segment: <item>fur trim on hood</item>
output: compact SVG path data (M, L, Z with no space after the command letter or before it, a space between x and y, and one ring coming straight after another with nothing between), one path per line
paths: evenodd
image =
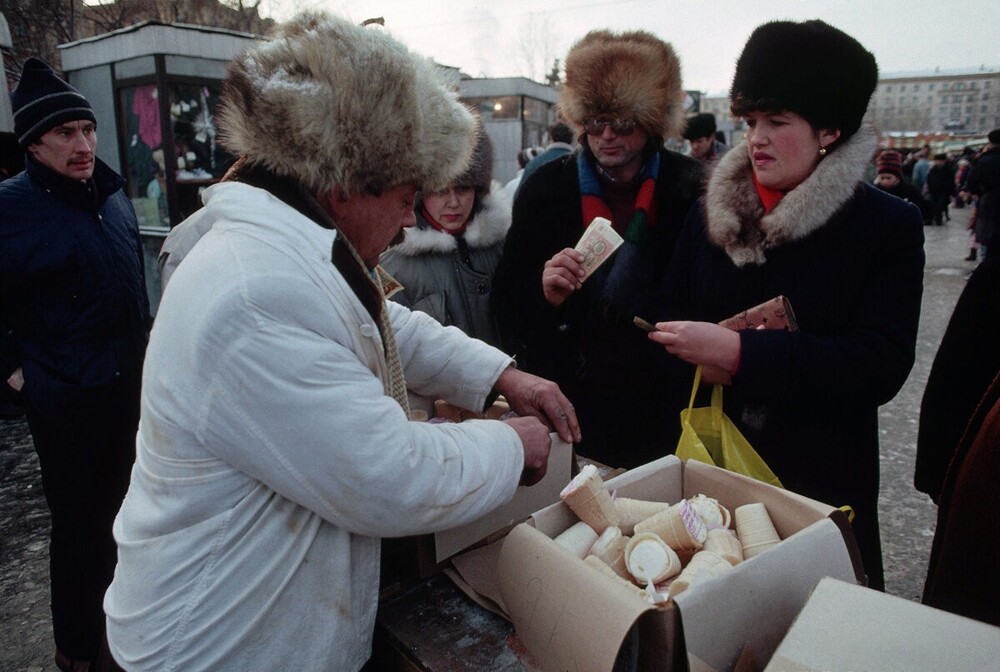
M864 125L857 133L822 160L807 179L787 193L770 214L766 214L753 182L751 161L744 143L723 155L709 179L705 199L707 237L714 243L723 248L735 265L764 264L766 251L792 241L804 238L825 225L855 193L877 144L875 131Z
M498 182L493 181L489 195L483 198L483 208L474 215L462 237L472 249L485 248L505 239L511 224L511 200ZM418 225L405 229L404 241L391 248L401 255L410 257L428 253L450 253L457 249L456 237L427 225L418 214Z
M365 191L379 192L412 182L426 189L442 189L464 170L473 149L476 128L470 111L458 101L443 72L426 59L415 54L381 28L360 26L341 18L307 11L280 27L275 39L252 48L232 61L224 86L219 118L222 142L229 150L280 175L292 177L314 192L322 193L336 186L350 193Z
M671 45L643 30L616 34L607 30L591 31L572 47L566 58L566 80L563 86L559 104L563 117L575 126L580 134L585 119L604 115L621 118L633 118L649 135L664 138L679 137L685 124L683 104L686 96L682 88L680 62Z

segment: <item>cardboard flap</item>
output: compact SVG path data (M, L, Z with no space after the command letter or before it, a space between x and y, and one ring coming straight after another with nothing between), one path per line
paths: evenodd
M782 672L790 670L904 670L908 672L950 670L981 670L996 669L1000 654L1000 628L849 583L824 578L820 582L766 668L766 672Z
M705 582L674 597L693 670L696 661L716 670L731 670L739 658L746 643L750 646L758 661L768 661L821 577L831 576L848 582L855 579L854 565L839 528L833 521L823 518L786 539L779 545L736 566L722 577ZM783 575L776 580L775 569L779 568ZM733 608L735 605L752 605L752 608Z
M528 518L533 513L559 500L559 493L571 479L572 445L563 442L556 433L551 433L552 442L546 474L540 482L530 487L519 487L509 503L470 523L435 534L435 547L436 561L440 562L503 529Z
M509 620L500 594L497 573L497 561L502 544L501 540L452 558L453 568L447 568L443 570L456 585L461 590L473 600L485 608Z
M552 542L550 538L530 525L522 524L514 528L504 540L498 563L501 596L519 637L544 669L604 672L612 669L619 649L633 625L641 615L654 607L640 597L621 589L613 577L605 576Z

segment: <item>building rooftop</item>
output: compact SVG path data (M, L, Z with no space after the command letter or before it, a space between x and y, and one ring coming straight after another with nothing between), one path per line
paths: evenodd
M1000 67L994 67L980 66L978 67L948 68L938 68L922 70L890 72L882 72L879 76L880 81L888 80L905 79L931 78L938 77L965 77L981 75L1000 74Z

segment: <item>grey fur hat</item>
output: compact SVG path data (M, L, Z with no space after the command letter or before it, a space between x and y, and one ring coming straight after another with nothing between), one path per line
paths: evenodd
M623 118L632 118L651 136L661 139L679 137L684 127L684 92L682 87L680 61L670 44L645 31L631 31L618 34L607 30L597 30L589 33L572 46L566 58L566 78L561 92L559 105L563 117L580 131L586 118L607 115Z
M234 60L225 79L219 117L222 142L227 149L250 162L295 179L319 194L336 186L348 193L379 192L413 182L424 189L440 189L464 171L473 149L475 124L471 114L461 102L441 71L428 60L413 53L378 26L363 27L344 19L317 12L304 12L280 27L275 38L251 49Z

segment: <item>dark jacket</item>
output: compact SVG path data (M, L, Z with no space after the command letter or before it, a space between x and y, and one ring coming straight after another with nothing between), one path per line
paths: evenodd
M983 153L973 165L968 177L967 186L968 192L979 197L976 212L975 233L977 241L988 247L995 243L995 237L997 229L1000 225L1000 147L993 147Z
M901 178L894 187L888 188L880 185L876 185L880 189L894 196L903 200L914 204L919 208L923 219L926 221L930 219L932 215L932 208L930 202L910 183Z
M1000 626L1000 574L996 571L1000 563L1000 525L996 514L999 505L997 482L1000 477L1000 375L996 376L979 403L955 452L943 486L923 597L923 604Z
M558 308L552 307L543 296L541 277L544 264L562 249L576 245L584 231L576 152L542 166L521 185L515 200L512 225L495 279L493 303L505 351L516 356L521 368L558 382L576 407L583 436L580 453L615 466L635 466L673 451L665 436L663 382L652 367L658 350L632 322L633 314L601 300L603 284L616 257L612 257ZM654 196L657 206L657 220L642 248L638 264L641 278L633 285L636 300L650 295L661 281L686 213L700 193L703 167L695 159L660 149L660 170Z
M954 193L955 187L955 172L953 167L947 163L940 164L934 163L928 171L927 180L927 184L928 194L932 197L949 197Z
M937 503L948 466L978 403L986 392L993 378L1000 369L1000 258L991 258L982 262L971 275L956 304L930 371L921 404L914 481L916 489L929 495Z
M150 319L138 225L131 203L122 191L124 180L98 159L93 179L86 183L70 180L29 159L26 171L0 184L0 347L4 381L17 366L23 367L25 383L22 393L28 405L53 404L48 410L58 413L58 390L86 388L103 384L123 375L139 374ZM50 416L44 409L35 408L44 416Z
M801 331L740 331L742 351L738 371L724 395L725 411L788 489L836 506L851 505L857 513L854 527L872 585L882 587L882 570L877 517L879 478L878 407L892 399L905 381L913 364L921 300L924 262L922 222L917 209L860 181L875 141L871 131L864 128L821 162L814 172L765 216L752 181L752 170L745 152L728 152L712 174L704 201L690 215L665 279L657 319L690 319L714 323L781 294L790 300ZM682 402L686 404L694 367L683 365L688 371Z

